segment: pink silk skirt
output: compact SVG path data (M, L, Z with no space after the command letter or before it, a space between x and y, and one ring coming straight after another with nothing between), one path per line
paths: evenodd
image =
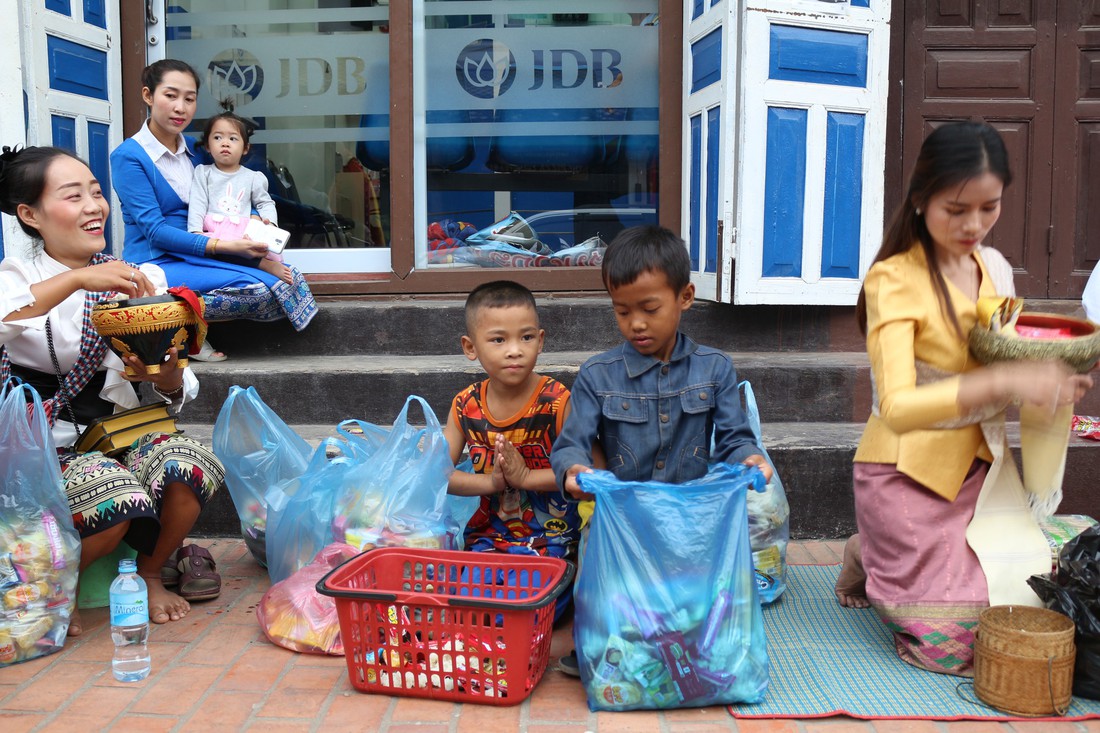
M975 459L955 501L946 500L896 470L893 464L854 463L855 505L868 600L892 632L899 656L910 664L933 671L972 677L974 633L980 611L988 606L988 587L978 559L964 537L990 464Z

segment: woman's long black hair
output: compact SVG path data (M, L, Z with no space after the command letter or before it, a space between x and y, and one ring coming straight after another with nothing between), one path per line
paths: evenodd
M924 141L912 173L905 199L894 213L884 235L883 242L872 263L876 263L920 245L923 249L929 266L931 281L943 311L960 337L964 337L956 314L948 296L946 282L939 268L933 239L919 210L925 209L930 199L939 192L988 172L994 174L1006 187L1012 181L1007 152L1000 134L992 127L982 122L951 122L936 128ZM861 333L867 334L867 311L865 293L862 287L855 310Z

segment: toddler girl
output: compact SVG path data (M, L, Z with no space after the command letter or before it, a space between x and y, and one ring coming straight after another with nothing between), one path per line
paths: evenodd
M200 165L195 168L190 194L188 213L188 231L229 240L242 239L253 207L265 224L277 224L276 207L267 190L267 180L263 174L242 166L241 161L250 149L249 139L254 127L251 123L230 111L226 111L212 117L208 120L198 145L207 149L215 161L213 165ZM281 256L269 252L256 266L288 283L292 283L292 271L281 262Z

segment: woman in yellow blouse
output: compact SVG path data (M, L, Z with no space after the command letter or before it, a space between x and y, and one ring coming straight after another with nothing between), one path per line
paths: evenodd
M972 675L973 631L981 608L1004 602L1039 604L1025 582L1032 573L1049 571L1049 550L1032 512L1004 437L1004 409L1010 401L1025 401L1053 408L1077 400L1092 383L1056 362L1014 362L982 367L969 354L966 336L975 323L977 298L1014 295L1011 267L1000 253L981 244L1000 215L1002 191L1011 179L1005 147L997 131L983 123L963 122L940 126L924 141L905 200L895 213L864 283L856 314L866 336L873 377L873 408L854 460L854 489L858 534L849 541L836 591L840 604L851 607L873 606L893 633L902 660L936 672Z

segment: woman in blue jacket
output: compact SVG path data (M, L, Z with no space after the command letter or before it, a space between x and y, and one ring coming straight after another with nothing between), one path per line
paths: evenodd
M188 203L194 166L198 163L192 144L182 133L194 117L200 81L195 71L185 62L166 58L145 68L142 75L142 95L151 112L140 130L114 150L110 157L112 182L120 201L125 227L124 259L137 263L151 262L163 268L170 286L185 285L203 294L206 304L206 316L209 321L244 319L270 322L286 317L297 331L305 328L316 313L316 304L301 273L295 267L291 284L256 268L254 259L264 257L267 245L247 239L227 240L187 232ZM206 348L199 360L222 360L225 356Z

